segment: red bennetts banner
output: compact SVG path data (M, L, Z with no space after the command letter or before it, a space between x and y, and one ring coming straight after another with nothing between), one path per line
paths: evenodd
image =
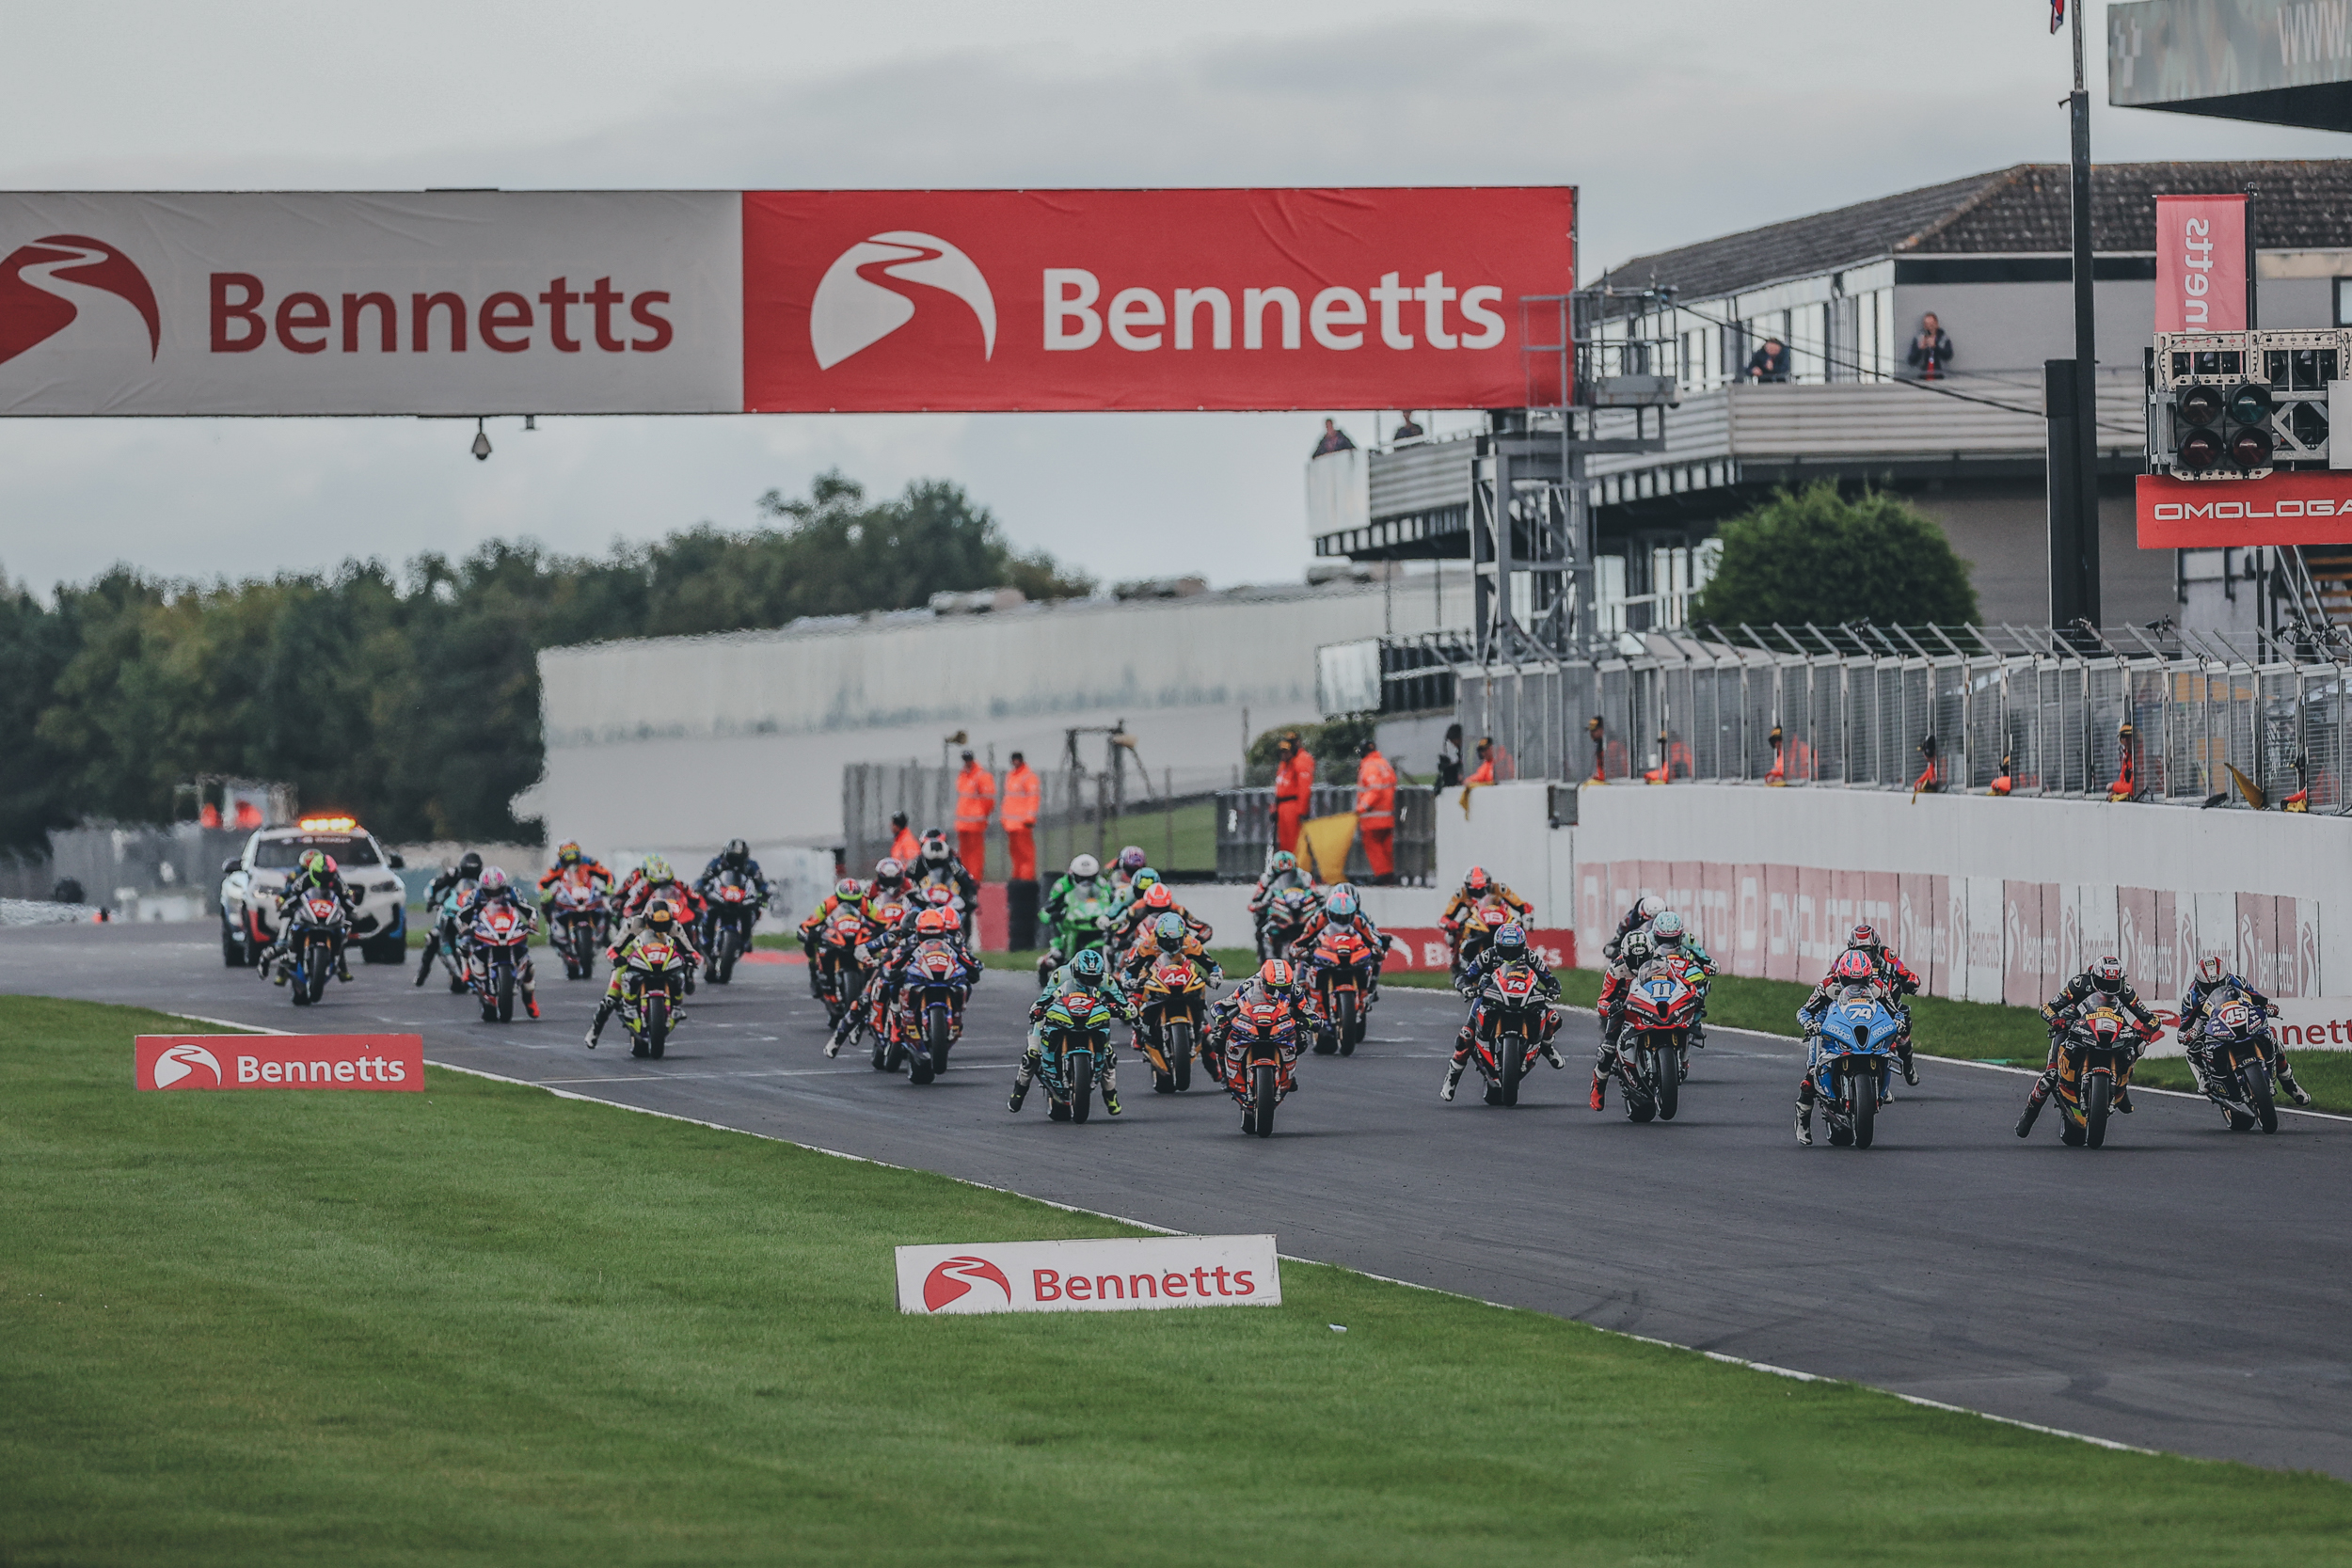
M2154 328L2160 332L2243 330L2246 326L2246 198L2242 196L2156 196L2157 267Z
M1438 927L1393 927L1386 933L1395 939L1383 965L1384 974L1409 970L1445 971L1451 968L1451 946L1445 932ZM1576 968L1576 945L1574 930L1531 927L1527 933L1530 946L1551 969Z
M1558 341L1558 307L1537 308L1522 327L1521 298L1566 293L1574 285L1573 187L744 193L743 201L743 403L753 412L1251 409L1519 406L1529 400L1524 347ZM1557 384L1556 351L1544 386Z
M139 1090L316 1089L420 1091L424 1087L421 1036L413 1035L317 1035L311 1036L170 1035L135 1037L135 1087Z
M2137 482L2137 543L2140 549L2328 544L2352 541L2352 471L2281 471L2255 480L2192 482L2158 475L2141 475Z

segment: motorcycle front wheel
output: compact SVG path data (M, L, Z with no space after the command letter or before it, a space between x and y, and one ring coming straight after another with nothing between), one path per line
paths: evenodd
M2097 1148L2103 1147L2111 1110L2112 1080L2103 1072L2092 1076L2088 1086L2085 1112L2085 1131L2088 1147Z
M1517 1105L1526 1053L1525 1041L1514 1033L1498 1033L1496 1043L1502 1072L1501 1103L1512 1108Z
M1850 1096L1853 1148L1867 1148L1872 1146L1878 1096L1877 1079L1875 1073L1865 1076L1848 1075L1846 1079L1847 1091Z
M1672 1120L1678 1110L1678 1091L1681 1079L1681 1052L1677 1046L1670 1044L1656 1053L1654 1057L1657 1075L1657 1114L1660 1120Z
M657 991L647 996L644 1003L644 1032L646 1048L653 1058L661 1058L664 1054L670 1025L670 1000L666 994Z
M927 1045L934 1073L945 1071L952 1041L952 1030L950 1017L945 1007L932 1007L927 1011L926 1023Z
M1254 1111L1251 1129L1255 1135L1262 1138L1270 1137L1279 1092L1278 1081L1279 1069L1273 1063L1259 1063L1253 1069L1251 1093Z
M1182 1092L1189 1088L1194 1044L1190 1021L1181 1018L1168 1020L1164 1027L1165 1053L1169 1063L1175 1090Z
M2276 1133L2279 1122L2268 1062L2256 1058L2240 1070L2245 1086L2247 1102L2253 1108L2264 1133Z
M1081 1124L1089 1119L1093 1097L1093 1063L1091 1055L1083 1053L1064 1058L1064 1073L1069 1091L1071 1119Z
M1363 1036L1359 1017L1359 997L1354 991L1343 991L1338 997L1337 1019L1340 1054L1348 1057Z

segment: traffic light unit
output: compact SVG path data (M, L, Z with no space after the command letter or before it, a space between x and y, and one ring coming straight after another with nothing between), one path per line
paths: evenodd
M2158 334L2147 359L2148 453L2151 470L2185 480L2254 480L2277 471L2352 467L2352 440L2339 463L2329 445L2331 402L2340 377L2352 364L2352 329Z

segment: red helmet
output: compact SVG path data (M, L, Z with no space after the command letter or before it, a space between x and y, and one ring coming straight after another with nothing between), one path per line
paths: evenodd
M1875 967L1867 954L1858 950L1850 949L1839 957L1833 967L1832 977L1842 983L1851 984L1867 983L1875 978Z
M1173 895L1165 883L1153 882L1143 895L1142 902L1145 907L1154 910L1167 910L1174 904Z
M957 927L957 924L948 911L939 908L926 909L917 918L914 927L919 934L928 936L944 934Z
M1269 959L1262 967L1258 975L1259 981L1269 990L1287 992L1293 986L1293 973L1291 965L1283 959Z
M339 868L336 861L331 855L321 852L317 869L323 874L332 875L338 872Z
M1851 948L1874 951L1880 948L1883 944L1874 927L1866 923L1856 925L1850 933L1849 944Z
M1465 891L1475 894L1484 892L1489 885L1490 878L1482 866L1472 866L1466 875L1462 885Z

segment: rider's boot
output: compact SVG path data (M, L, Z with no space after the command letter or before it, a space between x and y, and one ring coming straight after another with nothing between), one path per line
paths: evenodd
M1041 1061L1041 1053L1037 1048L1033 1047L1024 1053L1017 1069L1015 1082L1009 1102L1009 1111L1015 1113L1020 1111Z
M2047 1069L2037 1082L2015 1129L2017 1135L2021 1137L2028 1136L2035 1121L2056 1085L2056 1069Z
M2276 1060L2276 1079L2286 1089L2298 1105L2307 1106L2312 1102L2312 1097L2298 1085L2290 1065L2281 1053Z
M1607 1078L1597 1070L1592 1081L1588 1101L1590 1109L1597 1112L1604 1109L1606 1098Z
M1455 1098L1455 1094L1466 1067L1464 1062L1458 1060L1450 1064L1441 1090L1441 1101L1451 1101Z
M2118 1113L2126 1115L2133 1114L2133 1106L2128 1084L2119 1084L2116 1088L2113 1099L2113 1107Z
M1920 1081L1915 1062L1912 1043L1906 1035L1898 1044L1898 1053L1901 1073L1907 1085L1916 1086Z
M1103 1092L1103 1103L1105 1110L1110 1116L1116 1117L1121 1114L1121 1107L1116 1088L1105 1088Z
M614 1001L609 994L600 1004L594 1020L585 1037L585 1043L589 1049L596 1049L601 1031L617 1006Z
M1801 1099L1796 1102L1795 1117L1795 1132L1797 1140L1802 1146L1810 1147L1813 1141L1811 1125L1812 1104L1809 1100Z
M430 938L421 952L421 961L414 984L421 988L431 974L437 952L437 942Z
M1563 1069L1565 1065L1550 1040L1547 1039L1539 1045L1539 1054L1555 1069Z
M536 1004L534 988L526 985L522 991L523 999L528 1017L536 1021L541 1015Z
M338 980L348 983L352 978L345 951L338 948L335 955L335 964Z

